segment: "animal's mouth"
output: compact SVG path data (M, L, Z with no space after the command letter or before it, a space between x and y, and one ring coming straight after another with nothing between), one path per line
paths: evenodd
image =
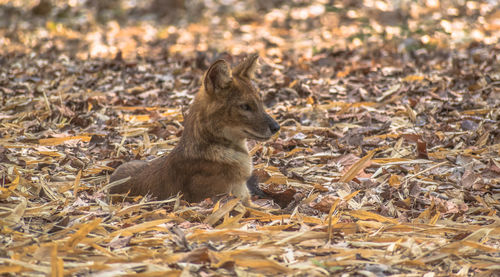
M262 141L264 141L270 138L270 136L264 136L256 135L255 133L245 130L243 131L248 135L249 135L250 138Z

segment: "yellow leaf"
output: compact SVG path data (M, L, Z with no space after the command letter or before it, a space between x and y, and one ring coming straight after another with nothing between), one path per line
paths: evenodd
M279 185L287 184L287 181L289 179L285 176L281 174L274 174L276 175L272 175L269 179L264 182L266 184L271 184L271 183Z
M348 215L364 220L371 219L380 222L385 222L389 223L398 224L398 221L395 219L385 217L378 214L367 211L361 210L354 210L347 212Z
M20 175L16 175L16 178L9 184L8 189L10 191L14 191L16 189L20 182Z
M374 149L366 155L351 166L347 172L340 178L339 182L343 182L346 183L350 181L355 178L355 177L363 168L367 162L369 162L375 153Z
M362 102L352 103L337 101L328 101L328 103L327 104L317 105L317 108L324 110L333 109L331 108L339 107L350 106L351 108L355 108L367 106L375 106L378 104L374 102Z
M350 200L360 192L360 190L356 190L358 191L355 191L344 197L343 200L344 201L346 202Z
M391 175L388 182L389 182L389 185L395 188L399 188L401 185L401 181L399 176L394 174L392 175Z
M380 222L374 221L370 221L358 220L356 223L357 226L359 226L360 230L365 231L368 229L375 229L377 230L384 227L385 224ZM376 241L379 242L383 242L381 241Z
M67 141L72 140L80 140L85 142L89 142L91 140L91 136L72 136L68 137L52 138L41 139L39 140L39 144L41 145L50 146L54 146L59 145Z
M60 157L63 155L55 151L38 151L39 154L42 155L54 157Z
M82 240L94 229L100 224L102 220L101 218L98 218L90 222L79 227L79 228L70 238L66 243L67 248L68 247L73 248Z
M240 228L242 224L239 223L239 222L242 218L244 215L244 213L240 213L235 216L231 217L227 216L230 214L226 214L226 215L223 222L219 225L215 227L216 229L233 228Z
M487 114L493 110L491 109L476 109L474 110L467 110L462 112L462 114L470 115L481 114Z
M52 21L47 21L46 23L46 27L49 31L54 32L56 31L56 23Z
M46 162L48 161L43 159L41 160L31 160L25 161L27 165L37 164L40 163Z
M0 199L8 199L6 198L10 197L11 193L12 193L9 189L0 187Z
M395 139L400 137L402 135L400 134L386 134L382 135L376 135L365 137L364 136L364 140L368 140L377 138L380 139L386 139L391 138ZM382 158L381 160L383 160Z
M214 213L220 208L221 202L220 200L218 201L217 202L214 206L212 210L212 213Z
M127 115L129 114L123 116L123 118L124 120L132 122L145 122L150 120L150 116L148 115Z
M306 149L306 148L301 147L297 147L295 148L290 151L286 153L285 158L289 157L293 155Z
M222 207L220 208L205 219L204 222L205 223L213 226L216 222L226 214L228 213L239 203L240 199L236 198L229 201Z
M420 81L424 80L424 76L416 75L410 75L406 76L403 80L403 81L410 82Z
M9 276L15 276L17 275L12 273L19 273L24 271L24 267L17 265L12 265L10 266L0 266L0 275L2 274L9 273L14 274Z
M334 218L331 217L333 217L333 213L340 202L340 198L339 198L335 200L335 201L332 205L329 212L328 217L328 241L329 239L329 242L332 237L332 225L336 224L340 218L340 216L338 216Z
M342 78L346 76L350 73L350 68L348 67L346 67L344 71L341 71L337 72L337 78Z
M130 236L138 232L145 231L164 223L166 223L171 221L174 219L168 218L167 219L163 219L150 221L139 224L123 229L118 230L111 233L108 237L114 237L118 235L125 236Z
M351 108L353 104L349 103L348 105L344 105L336 114L336 116L340 116L344 114Z
M235 237L237 237L242 241L257 241L262 239L263 233L259 232L251 231L247 231L236 229L211 230L210 230L195 229L191 234L186 234L186 239L201 242L205 242L209 240L216 242L217 241L224 241L231 240Z
M51 250L51 277L62 277L64 276L64 272L63 261L57 254L57 246L58 245L54 244Z
M103 170L114 171L114 168L107 166L102 165L98 165L98 166L91 168L87 169L82 173L84 177L85 176L94 175L99 173L103 171Z
M434 225L435 225L440 216L440 212L438 211L429 222L429 224Z

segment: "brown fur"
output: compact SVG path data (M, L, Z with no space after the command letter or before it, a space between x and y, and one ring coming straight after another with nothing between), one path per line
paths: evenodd
M252 172L252 163L246 144L246 139L266 140L279 130L279 126L265 111L259 94L251 82L256 66L258 55L252 55L235 67L232 72L226 61L219 60L212 64L205 74L202 86L185 118L184 131L179 143L169 155L162 156L149 162L141 161L132 161L124 164L117 168L110 178L111 182L131 176L130 180L109 190L112 193L139 195L151 194L159 199L164 199L181 192L187 201L196 202L219 194L232 193L245 201L249 201L249 192L245 184Z

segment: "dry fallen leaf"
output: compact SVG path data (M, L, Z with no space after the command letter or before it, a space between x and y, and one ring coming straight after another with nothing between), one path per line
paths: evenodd
M1 276L111 276L132 275L155 276L352 276L410 275L415 276L497 276L499 268L500 135L499 10L499 1L125 1L100 2L90 6L88 1L6 1L0 7L0 271ZM201 85L204 72L217 58L235 64L251 51L261 55L256 84L270 115L280 123L282 130L267 141L248 141L255 172L253 202L277 209L243 207L233 196L223 195L188 204L181 195L160 202L148 196L108 199L109 175L122 163L133 159L149 160L170 152L179 141L190 103Z

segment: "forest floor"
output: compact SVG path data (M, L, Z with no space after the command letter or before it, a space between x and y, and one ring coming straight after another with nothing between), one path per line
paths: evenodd
M0 1L0 276L112 276L123 275L146 276L330 276L499 276L500 265L500 7L497 1L333 1L241 1L55 1ZM114 168L126 161L138 159L148 160L169 152L176 144L183 129L183 116L199 88L201 76L211 62L221 57L234 64L254 51L262 56L256 82L269 113L281 124L281 131L267 142L249 141L256 175L267 198L253 199L257 204L278 209L271 212L247 209L229 195L192 204L178 198L162 201L138 196L130 202L109 203L105 187Z

